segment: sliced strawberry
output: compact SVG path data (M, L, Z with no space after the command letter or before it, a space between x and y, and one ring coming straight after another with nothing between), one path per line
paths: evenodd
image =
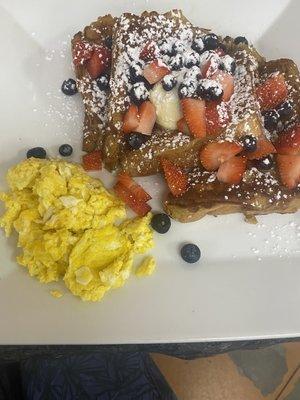
M90 153L86 154L82 157L82 164L83 168L87 171L97 171L102 169L102 163L101 152L97 150Z
M184 118L181 118L181 119L177 121L177 127L178 131L183 133L189 135L190 133L188 126Z
M277 154L277 165L281 181L283 185L290 189L295 189L300 182L300 155L281 155Z
M149 212L151 211L151 207L146 202L142 201L135 197L133 193L128 189L120 182L117 182L114 187L114 190L117 196L121 198L136 214L140 216L144 216Z
M137 200L141 202L145 202L150 201L152 197L137 183L133 180L131 176L125 172L121 172L118 176L117 179L122 185L128 189Z
M225 127L226 127L230 119L227 105L223 101L222 103L214 102L206 102L206 109L205 113L206 117L206 123L207 135L220 135Z
M226 141L224 142L213 142L206 145L200 152L200 160L203 166L207 170L212 171L217 170L222 163L228 160L236 155L242 151L242 146L238 144L231 142Z
M152 132L156 119L156 110L154 105L149 101L144 101L139 108L139 114L140 118L139 123L135 131L143 134L150 135Z
M247 160L246 157L233 157L221 164L218 170L217 175L217 179L221 182L231 184L237 184L241 182L244 173L246 169Z
M225 102L229 101L234 92L234 77L230 74L226 72L219 70L216 73L211 76L211 78L221 84L223 89L223 96L222 100Z
M72 52L73 62L75 66L83 65L84 63L92 57L93 51L93 47L90 43L83 41L79 39L75 43L73 47Z
M142 50L140 54L140 58L146 62L154 60L156 57L156 46L154 42L148 42Z
M172 194L176 197L180 196L181 195L187 191L188 187L188 179L186 174L177 166L173 163L167 159L161 159L161 163L164 173L165 178L167 182L169 188Z
M276 153L276 149L273 145L272 142L265 138L259 138L257 142L257 149L253 152L246 152L245 154L248 159L251 160L259 159L273 153Z
M129 107L129 108L124 116L123 123L123 133L125 133L125 134L133 132L138 127L139 123L139 111L137 106L133 104L132 103Z
M95 79L101 75L109 66L111 62L111 50L103 46L97 46L94 50L94 51L91 57L87 62L86 66L89 73L92 78Z
M143 73L143 74L145 78L150 84L154 84L161 80L164 76L170 73L170 69L164 65L162 65L158 60L154 60L156 61L153 61L144 68Z
M285 155L300 155L300 125L298 125L298 126L292 129L287 132L280 134L280 135L278 139L274 144L277 151L277 153Z
M286 84L284 75L279 73L268 78L264 83L257 87L256 92L257 97L262 111L273 109L275 108L287 98L288 94L288 89Z
M190 98L185 98L181 100L181 104L184 117L189 129L189 130L194 137L199 137L201 138L206 136L206 128L205 107L205 103L203 100Z

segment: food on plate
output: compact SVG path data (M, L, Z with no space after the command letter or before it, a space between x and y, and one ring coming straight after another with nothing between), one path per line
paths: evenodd
M36 148L32 148L27 151L27 158L31 158L32 157L41 159L45 159L47 156L46 150L44 148L40 147L34 147Z
M63 293L57 290L53 290L49 292L51 293L50 294L55 298L59 298L58 299L62 297L63 297Z
M139 277L143 277L152 275L155 270L156 266L156 262L154 258L150 256L147 256L137 269L135 273L135 275Z
M64 94L68 96L71 96L77 93L78 92L77 85L75 80L71 78L67 79L69 80L64 80L62 84L61 89Z
M161 213L153 215L153 216L151 220L151 225L154 230L159 233L164 234L168 232L171 226L171 222L170 218L167 214Z
M196 244L190 243L188 243L182 246L180 252L182 259L188 263L195 263L199 260L201 256L201 252L199 248Z
M73 149L71 145L67 144L64 144L59 147L59 154L64 157L68 157L72 155L73 151Z
M150 226L151 213L141 218L126 219L125 204L112 193L105 189L101 181L88 176L80 165L58 160L44 160L37 158L31 158L20 163L8 171L7 178L10 191L0 194L0 199L5 203L6 211L0 220L0 224L8 237L14 229L18 234L18 246L22 250L17 259L18 263L27 268L30 275L37 278L41 282L46 283L62 279L71 292L83 300L99 301L108 290L123 286L131 273L133 261L136 254L143 254L153 247L153 232ZM142 270L146 274L154 271L154 261L150 260L144 262Z

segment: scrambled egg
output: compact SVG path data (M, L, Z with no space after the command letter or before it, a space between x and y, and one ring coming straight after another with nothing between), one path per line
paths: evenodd
M125 219L126 215L124 203L105 189L100 180L95 179L86 174L80 165L56 160L44 160L31 158L22 162L8 171L7 178L10 189L9 193L0 193L0 198L5 204L7 210L0 220L0 224L8 237L14 229L19 234L18 245L23 251L16 260L23 266L27 268L30 275L36 277L41 282L46 283L63 279L65 284L73 294L86 301L99 301L110 288L120 288L130 276L135 255L144 253L153 247L153 233L150 227L150 214L143 218ZM145 261L141 268L144 276L154 271L153 263Z

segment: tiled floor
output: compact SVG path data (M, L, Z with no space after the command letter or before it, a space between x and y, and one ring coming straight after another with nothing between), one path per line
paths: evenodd
M295 342L274 346L259 350L249 350L237 351L227 354L187 361L157 354L152 355L154 360L177 395L179 400L300 400L300 343Z

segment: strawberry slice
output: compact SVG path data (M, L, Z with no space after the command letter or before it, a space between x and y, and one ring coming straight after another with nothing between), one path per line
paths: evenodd
M101 152L98 150L96 150L92 152L84 155L82 158L82 164L83 168L87 171L97 171L102 169L102 163Z
M184 118L188 126L189 130L194 137L202 138L206 136L206 129L205 106L205 101L198 99L189 98L185 98L181 100L181 104Z
M215 80L222 85L223 91L223 96L222 100L225 102L229 101L234 92L234 77L230 74L226 72L218 70L215 74L212 75L211 79Z
M123 133L127 134L133 132L138 127L139 123L139 111L137 106L133 104L132 103L129 107L129 108L124 116L123 123Z
M156 61L153 61L144 68L143 73L143 74L145 78L150 84L154 84L161 80L164 76L170 73L170 69L164 65L162 65L158 60L154 60Z
M253 160L262 158L270 154L275 153L276 153L276 149L273 145L268 139L264 138L260 138L257 142L257 148L255 151L251 152L246 152L245 155L249 160Z
M133 197L137 199L142 202L146 202L152 199L152 198L139 184L135 182L129 174L125 172L121 172L117 177L117 181L120 183L125 187L132 193Z
M283 185L290 189L295 189L300 182L300 155L281 155L277 154L277 165L281 181Z
M177 127L178 131L183 133L189 135L190 133L188 126L184 118L181 118L181 119L177 121Z
M92 57L93 51L93 47L90 43L83 41L79 39L75 43L73 47L72 52L73 62L75 66L83 65L84 63Z
M274 144L277 151L277 153L285 155L300 155L300 125L299 125L284 133L280 134L279 138L278 139Z
M221 164L218 170L217 175L217 179L221 182L231 184L237 184L241 182L244 173L246 169L247 160L246 157L233 157Z
M94 51L91 57L87 62L87 70L92 78L95 79L101 75L109 66L111 62L111 50L103 46L97 46L94 50Z
M210 53L206 59L207 60L204 60L201 66L201 73L202 77L207 78L211 78L219 69L219 65L220 61L218 55L214 54L215 53Z
M186 174L177 166L173 163L167 159L161 159L161 163L164 173L165 178L167 182L169 188L172 194L176 197L180 196L181 195L187 191L188 187L188 179Z
M156 48L155 43L150 41L151 42L148 42L142 50L140 54L140 58L144 61L148 62L154 60L156 57Z
M242 146L233 142L224 141L226 142L213 142L206 145L200 152L200 160L204 168L209 171L213 171L218 169L221 164L233 157L242 151Z
M156 119L156 110L154 105L149 101L144 101L139 108L139 114L140 118L139 123L135 131L146 135L151 135Z
M134 194L125 186L120 182L117 182L113 188L117 196L123 200L136 214L140 216L144 216L149 212L151 211L151 207L144 201L139 200L139 198L134 196Z
M226 103L210 102L206 102L206 109L205 113L206 117L206 123L207 135L220 135L225 127L226 127L230 119L228 109Z
M279 73L270 77L262 84L257 87L256 92L257 97L262 111L270 110L275 108L287 98L288 94L288 89L286 84L284 75Z

